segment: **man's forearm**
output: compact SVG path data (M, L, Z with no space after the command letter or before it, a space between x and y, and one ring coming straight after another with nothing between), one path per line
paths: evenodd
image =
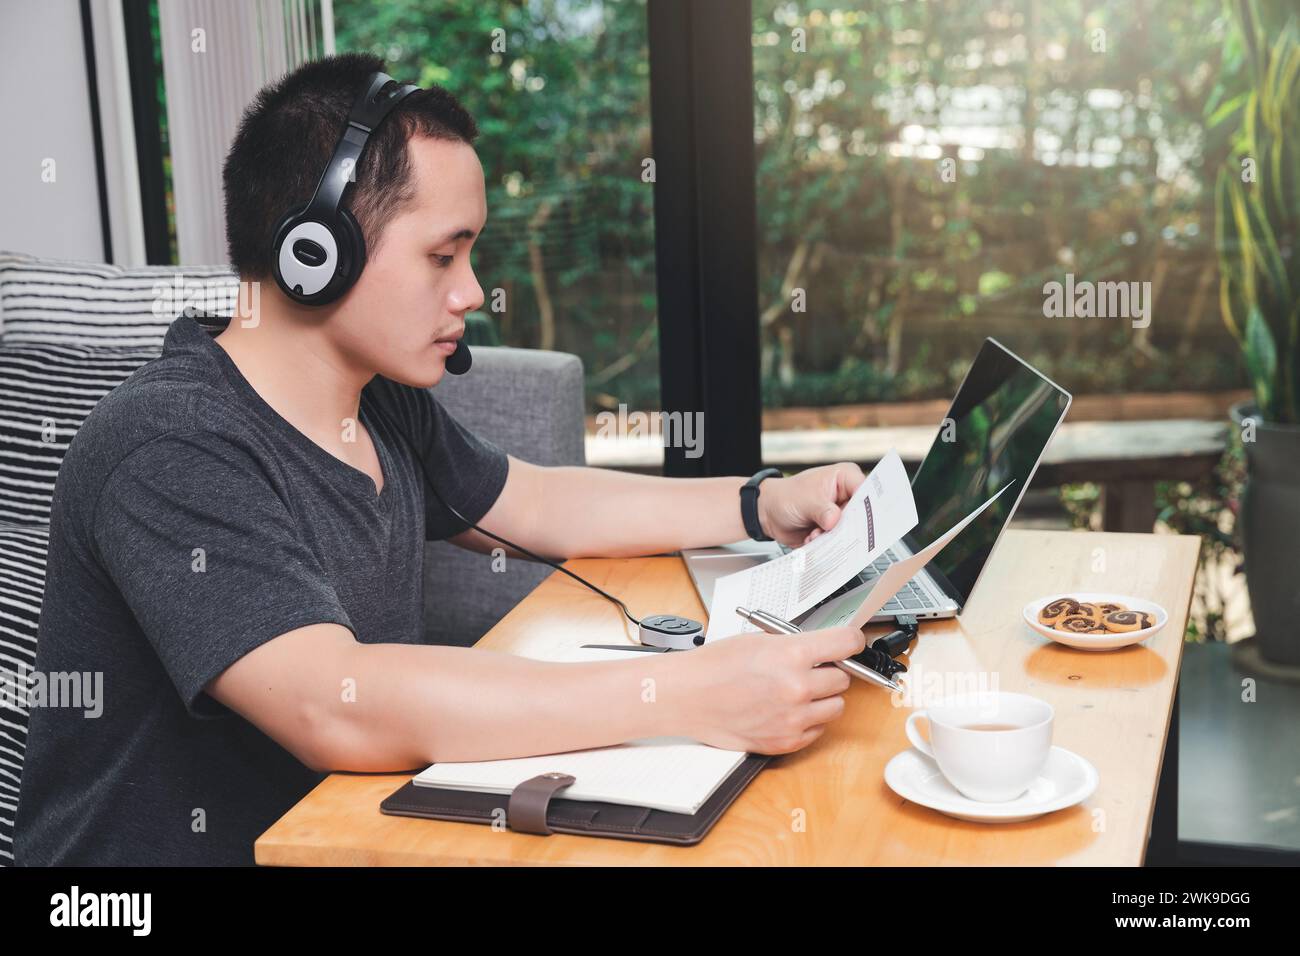
M586 467L555 467L544 469L543 492L538 504L546 517L537 522L538 536L545 540L545 553L566 557L630 557L719 544L748 538L741 516L739 491L746 477L674 478L640 475Z
M355 695L323 695L315 717L320 748L311 761L324 769L378 772L420 767L436 762L508 758L611 745L643 737L689 734L685 714L691 698L688 669L670 655L629 653L629 660L560 664L468 648L393 644L357 644L333 664L334 675L322 675L322 687L338 687L341 680L354 679Z
M506 484L480 526L549 558L628 557L669 552L692 547L706 547L749 538L741 514L739 491L747 479L739 476L691 479L645 476L587 467L541 467L511 457ZM793 477L773 478L759 487L757 517L764 534L794 548L835 527L842 509L865 479L860 467L849 462L810 468ZM450 539L457 545L490 553L501 544L472 528Z

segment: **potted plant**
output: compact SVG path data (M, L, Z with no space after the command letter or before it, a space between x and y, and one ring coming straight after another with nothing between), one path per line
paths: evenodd
M1246 452L1247 472L1239 516L1247 586L1251 601L1259 656L1275 664L1300 666L1300 16L1290 4L1228 0L1231 31L1225 49L1225 78L1210 105L1210 129L1227 129L1230 153L1218 172L1216 187L1216 244L1220 267L1220 300L1223 319L1242 348L1255 398L1231 410Z

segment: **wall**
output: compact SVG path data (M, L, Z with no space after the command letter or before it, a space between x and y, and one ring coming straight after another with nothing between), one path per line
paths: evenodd
M95 160L79 3L75 0L4 0L0 5L0 118L5 126L4 147L0 151L0 250L104 262ZM54 182L42 181L44 160L54 159Z

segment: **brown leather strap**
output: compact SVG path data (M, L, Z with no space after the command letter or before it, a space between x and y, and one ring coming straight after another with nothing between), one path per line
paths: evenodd
M507 824L512 830L548 836L552 832L547 823L547 812L550 800L556 792L573 784L576 778L570 775L553 772L537 776L518 784L511 794L507 809Z

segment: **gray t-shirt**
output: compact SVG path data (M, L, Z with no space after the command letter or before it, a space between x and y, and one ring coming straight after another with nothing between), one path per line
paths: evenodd
M422 643L423 541L448 538L466 529L428 493L410 447L391 429L394 418L423 449L430 478L444 498L472 522L490 510L505 482L509 463L502 449L465 431L427 391L376 376L361 393L360 420L375 441L385 480L378 496L372 479L306 438L264 401L196 318L184 314L169 326L161 356L142 367L98 404L71 443L57 477L33 691L45 680L46 702L32 708L16 823L15 860L18 864L252 864L254 839L323 779L247 721L203 693L206 685L247 652L285 632L317 622L338 622L364 643ZM223 320L204 316L202 322L224 328Z

